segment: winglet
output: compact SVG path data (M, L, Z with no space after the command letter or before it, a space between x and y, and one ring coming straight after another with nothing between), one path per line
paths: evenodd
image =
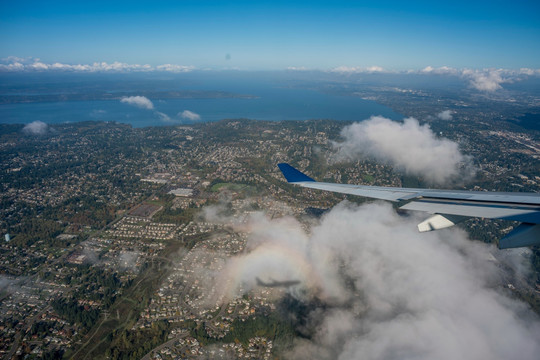
M277 165L281 171L286 179L288 183L303 182L315 182L315 180L313 179L286 163L281 163Z
M499 249L504 249L537 245L540 245L540 224L522 223L519 225L503 238L499 242Z

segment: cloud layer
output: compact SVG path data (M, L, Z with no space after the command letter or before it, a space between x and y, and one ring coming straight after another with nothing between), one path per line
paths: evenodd
M352 124L343 128L341 134L343 141L332 143L338 160L353 160L370 158L387 163L406 173L422 177L431 183L443 184L456 179L459 176L470 175L469 159L460 152L458 144L450 140L437 138L428 125L420 125L416 119L412 118L405 119L402 124L380 116L376 116L362 122Z
M411 70L401 71L389 70L376 65L366 67L354 66L339 66L325 71L343 74L371 74L376 73L399 74L419 74L456 76L465 79L473 89L485 92L493 92L502 88L501 84L519 81L531 76L540 76L540 69L523 68L519 69L471 69L467 68L459 69L446 66L437 67L427 66L420 70ZM91 64L67 64L58 62L52 63L46 63L37 58L30 57L24 58L10 56L0 60L0 72L39 72L52 71L75 72L146 72L157 71L179 73L189 72L195 70L194 66L174 64L165 64L154 66L147 64L130 64L116 61L111 63L103 62L95 62ZM308 68L300 67L288 67L287 70L294 71L304 71Z
M180 72L188 72L196 69L192 66L188 66L175 64L166 64L155 66L156 67L146 64L131 64L120 62L106 63L108 62L95 62L91 64L67 64L58 62L54 63L45 63L36 58L6 57L0 64L0 71L14 72L15 71L56 71L79 72L147 72L151 71Z
M540 76L540 69L522 68L518 70L506 69L458 69L446 66L437 67L428 66L418 71L414 70L410 70L402 72L397 71L387 70L379 66L363 67L353 67L341 66L329 70L332 72L347 74L355 73L364 74L374 73L403 74L447 75L460 77L466 80L473 89L485 92L493 92L502 88L501 84L521 81L530 76Z
M312 340L298 339L288 358L335 359L504 359L510 358L536 359L540 348L540 324L536 315L519 302L495 290L502 268L488 257L490 247L482 243L471 243L459 229L420 234L416 230L417 218L398 216L389 204L377 203L360 206L343 203L333 209L308 231L294 218L269 219L259 214L253 215L244 228L248 233L247 251L229 261L215 283L229 285L229 295L237 296L254 287L256 277L270 277L276 280L301 280L305 292L298 292L302 301L309 303L312 298L318 298L324 305L313 308L308 320L314 331Z

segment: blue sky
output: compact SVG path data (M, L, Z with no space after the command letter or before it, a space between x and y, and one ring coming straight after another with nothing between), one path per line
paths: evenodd
M375 65L394 70L417 69L427 66L442 66L480 68L496 67L511 68L540 68L540 6L538 1L376 1L371 2L309 1L157 1L87 1L1 1L0 6L0 56L35 57L49 63L85 64L102 61L157 65L169 63L191 66L198 68L281 69L292 67L326 69L342 66L366 67Z

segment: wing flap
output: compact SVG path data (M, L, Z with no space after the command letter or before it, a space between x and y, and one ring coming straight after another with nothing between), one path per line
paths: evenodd
M471 217L478 217L494 219L502 219L533 223L540 223L540 212L537 207L522 205L521 206L489 202L443 201L425 200L423 199L410 202L399 208L406 210L412 210L423 211L435 214L444 214L457 215Z
M450 227L467 219L467 217L446 214L444 215L437 214L433 216L418 224L418 228L419 232L425 232L429 231L438 230Z
M508 204L517 204L540 205L540 198L537 194L525 193L513 193L497 192L453 190L419 189L414 189L419 191L423 197L436 199L463 200L479 202L501 203Z

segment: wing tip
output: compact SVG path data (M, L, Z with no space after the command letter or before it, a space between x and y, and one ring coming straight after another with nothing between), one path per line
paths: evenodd
M286 179L288 183L303 182L315 182L315 180L308 176L303 173L287 163L280 163L277 165L280 170Z

